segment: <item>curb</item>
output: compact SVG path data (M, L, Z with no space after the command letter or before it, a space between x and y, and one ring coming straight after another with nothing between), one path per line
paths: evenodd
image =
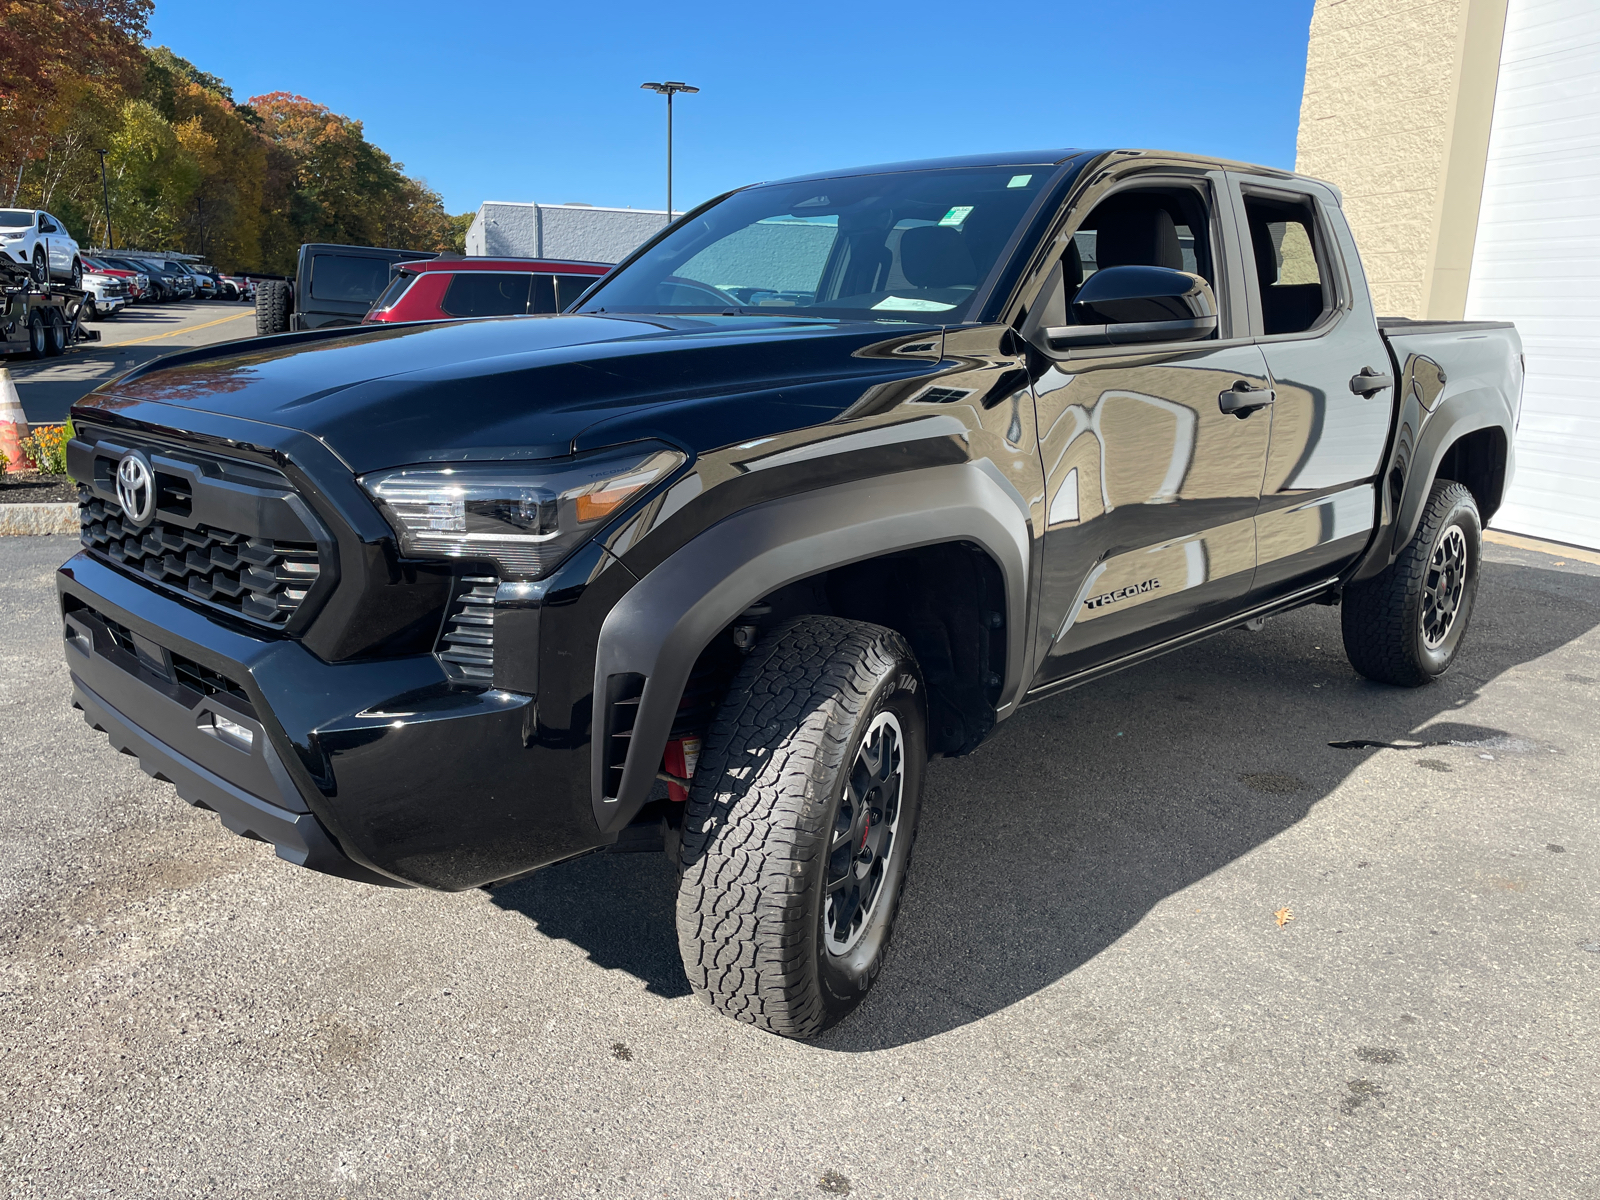
M79 521L76 504L71 502L0 504L0 536L75 534L79 532Z

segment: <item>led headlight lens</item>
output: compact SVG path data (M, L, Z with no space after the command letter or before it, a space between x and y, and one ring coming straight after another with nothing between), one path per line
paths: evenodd
M645 442L566 459L526 463L470 463L402 468L365 475L360 482L378 503L399 537L403 553L409 556L484 559L496 561L505 579L534 580L546 575L637 496L679 468L686 455L660 443Z

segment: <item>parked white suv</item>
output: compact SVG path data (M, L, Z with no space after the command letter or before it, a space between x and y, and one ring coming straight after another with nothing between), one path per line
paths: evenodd
M62 222L42 210L0 209L0 252L15 263L29 268L36 282L43 283L46 277L46 261L50 278L67 282L74 288L81 286L83 269L78 246Z

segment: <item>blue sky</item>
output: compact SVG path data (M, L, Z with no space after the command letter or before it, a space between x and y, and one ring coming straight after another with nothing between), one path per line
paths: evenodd
M643 80L684 79L704 90L676 101L675 207L682 209L736 185L826 168L928 156L1060 146L1152 146L1292 167L1312 0L1109 0L1023 5L925 0L915 4L589 3L532 4L492 0L281 0L268 8L238 0L157 0L151 38L225 79L240 99L271 90L295 91L364 122L368 137L441 192L451 213L473 210L483 200L530 200L655 208L664 207L664 101L638 88Z

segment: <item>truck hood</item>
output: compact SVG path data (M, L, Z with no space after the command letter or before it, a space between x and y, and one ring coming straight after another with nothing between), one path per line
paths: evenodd
M382 325L241 341L170 355L98 388L73 408L85 420L154 402L301 431L319 439L357 473L416 462L546 457L652 436L668 436L698 451L829 419L860 399L864 389L935 369L941 345L938 326L865 321L854 323L775 317L669 317L572 314L409 325ZM661 409L697 409L699 419L663 422Z

